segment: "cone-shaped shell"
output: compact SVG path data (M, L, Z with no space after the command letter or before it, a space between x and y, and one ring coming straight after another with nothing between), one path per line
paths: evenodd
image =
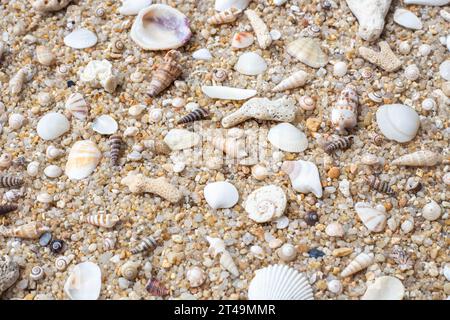
M66 164L65 170L65 174L72 180L78 180L83 179L89 176L95 169L99 162L101 158L101 153L98 149L95 143L89 140L83 140L81 141L77 141L72 147L69 153L68 160Z
M423 151L419 151L405 155L396 159L396 160L392 161L392 165L401 166L433 166L439 164L442 160L442 156L439 154L431 151L425 150L421 150Z
M349 265L342 271L341 276L342 278L347 277L356 273L366 268L372 264L374 260L374 256L371 252L370 254L364 253L360 253L355 259L351 261Z
M182 73L182 69L178 62L179 54L176 50L171 50L165 55L164 60L158 67L152 76L152 79L150 83L150 87L148 93L151 97L155 97L170 86Z
M296 88L301 87L306 84L306 83L308 79L308 75L305 71L301 70L294 73L290 76L283 80L276 86L271 90L274 92L278 92Z
M297 191L303 193L307 193L312 192L317 197L322 197L322 188L319 174L317 166L313 163L308 161L299 160L297 161L285 161L282 166L282 171L289 175L293 188Z
M237 267L232 258L232 257L228 251L224 251L221 256L220 258L220 262L221 266L231 273L233 276L238 277L239 275L239 271Z
M50 229L39 222L32 222L27 224L15 227L11 227L10 229L0 229L0 235L10 237L15 237L23 239L36 239L40 237L43 233L50 230Z
M328 62L328 56L323 52L317 39L309 38L304 38L302 37L288 44L287 48L287 52L291 55L296 58L303 63L311 67L315 68L319 68L325 66Z
M94 263L90 262L84 262L77 265L72 269L68 278L64 286L64 291L68 297L72 300L97 300L100 294L102 282L101 277L101 271L98 265Z
M107 228L111 228L115 226L119 220L119 218L117 215L107 214L96 214L94 215L90 215L81 220L84 222L86 222L92 225Z
M307 278L296 270L285 265L271 265L265 268L257 270L255 276L250 283L248 291L248 300L314 300L313 292Z

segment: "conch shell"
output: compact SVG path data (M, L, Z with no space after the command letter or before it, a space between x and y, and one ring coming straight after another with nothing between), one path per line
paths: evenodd
M43 233L51 229L38 222L32 222L27 224L15 227L8 229L4 227L0 229L0 235L7 237L15 237L25 239L36 239L40 237Z
M167 200L172 203L176 203L180 201L183 195L179 189L175 186L167 182L165 178L163 177L155 179L149 178L141 174L129 174L128 176L122 179L121 183L129 187L130 191L133 193L152 193L157 195Z
M347 86L341 93L339 98L336 104L332 109L331 116L331 120L333 124L340 133L346 133L347 129L351 129L356 126L357 120L358 96L353 86Z
M349 265L342 271L341 276L343 278L347 277L356 273L366 268L372 264L374 260L374 256L373 253L368 254L366 253L360 253L359 255L355 257L355 259L351 261Z
M399 166L434 166L442 162L442 156L439 154L431 151L425 150L421 150L423 151L419 151L405 155L392 161L392 165Z
M182 73L182 69L178 61L179 55L178 51L172 50L165 55L164 60L158 67L154 73L150 84L150 88L148 93L151 97L155 97L172 84Z
M319 174L317 166L313 163L308 161L299 160L297 161L285 161L282 166L282 171L289 175L293 188L297 191L303 193L307 193L312 192L318 198L322 197L322 188Z

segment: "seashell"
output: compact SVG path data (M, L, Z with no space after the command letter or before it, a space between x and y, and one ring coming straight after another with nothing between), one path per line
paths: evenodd
M212 25L218 25L230 23L236 21L239 16L242 12L242 10L240 10L234 7L231 8L226 10L225 10L214 15L207 19L207 23L211 24Z
M340 149L344 150L349 148L353 142L353 138L354 137L351 136L347 137L340 137L336 139L325 144L324 148L326 153L330 154Z
M3 153L0 157L0 168L6 169L10 167L12 163L12 156L8 153Z
M80 120L84 120L87 118L89 110L88 104L86 102L82 94L78 93L74 93L70 95L65 104L65 108L69 111L71 115Z
M425 5L432 6L441 6L449 4L450 2L449 0L405 0L404 3L408 5L411 4Z
M119 163L119 159L121 151L122 141L121 137L118 135L114 135L109 138L110 152L111 162L113 166L117 166Z
M9 188L18 187L22 186L24 182L22 178L17 177L9 175L0 175L0 187Z
M367 183L368 183L371 188L380 192L385 193L390 195L394 195L395 194L394 190L390 187L389 183L385 181L382 181L378 178L372 175L372 176L366 178Z
M194 288L197 287L201 286L205 281L206 280L206 276L204 272L201 268L197 267L192 267L187 271L186 276L187 280L189 281L190 287Z
M290 180L293 187L296 191L303 193L307 193L312 192L316 197L321 198L322 196L322 188L318 170L316 165L314 163L307 161L299 160L297 161L285 161L281 168L282 171L289 175Z
M52 160L57 159L63 156L64 155L64 151L55 147L51 145L46 149L46 155L48 159Z
M200 107L196 109L188 114L184 116L179 120L178 120L177 124L185 124L190 122L199 121L205 119L209 117L209 115L208 111Z
M450 60L445 60L447 61L442 62L439 67L439 73L441 77L447 81L450 81Z
M22 68L12 77L11 78L9 82L9 90L12 96L13 95L18 95L22 90L25 83L27 79L26 70Z
M308 148L308 142L305 134L290 123L281 123L271 128L268 133L268 139L272 145L279 149L283 151L292 152L302 152Z
M95 16L99 18L101 18L105 17L106 13L106 9L104 7L100 6L99 7L95 9Z
M55 267L58 271L62 271L61 272L66 270L70 262L70 260L68 257L64 256L59 256L61 257L56 258L55 263Z
M165 178L161 177L156 179L148 178L141 174L130 174L121 180L121 183L127 186L132 193L150 193L155 194L167 200L172 203L176 203L180 201L183 195L179 189L175 186L167 182Z
M379 103L383 102L383 99L380 93L374 92L372 92L368 94L369 99L377 103Z
M212 72L212 76L213 80L219 82L223 82L227 79L228 75L227 71L224 69L218 68L214 68Z
M285 262L289 262L295 260L295 259L297 256L297 251L295 247L293 245L289 244L284 244L284 245L280 247L277 251L277 253L280 259Z
M359 24L359 28L358 35L365 40L371 42L377 40L380 36L384 28L385 18L389 10L391 4L391 0L382 0L378 1L368 0L347 0L347 5L358 20Z
M328 57L322 50L320 46L320 42L316 39L302 37L288 44L286 49L289 54L297 59L303 63L313 68L320 68L325 66L328 62Z
M6 204L4 205L0 205L0 216L5 215L8 213L9 213L18 209L18 206L14 204Z
M231 45L233 49L237 50L238 49L243 49L249 47L253 44L254 40L254 36L251 33L247 32L238 32L233 35L231 42Z
M331 114L331 119L332 123L339 132L340 133L347 133L348 130L353 128L357 125L358 103L358 96L353 86L347 86L341 93L338 100L332 109Z
M397 246L395 246L390 255L390 259L391 257L398 265L401 271L406 270L411 268L413 264L409 256L401 247Z
M230 208L232 207L238 202L239 196L238 192L235 186L227 182L223 181L218 181L220 182L209 183L205 186L204 191L204 195L205 199L209 206L213 208L213 209Z
M379 146L383 145L384 139L381 135L375 133L375 134L372 135L372 139L374 143L375 144Z
M405 78L411 81L413 81L417 80L420 76L420 71L416 65L414 65L416 64L408 66L405 70Z
M401 166L433 166L442 162L442 158L440 154L425 150L422 150L402 156L402 157L398 158L392 162L392 165Z
M169 292L158 280L151 278L146 285L146 289L151 295L160 297L165 296L169 294Z
M308 75L305 71L301 70L296 72L295 72L290 76L287 78L283 80L276 86L272 89L272 92L279 92L296 88L301 87L305 85L308 79Z
M93 60L88 63L85 68L81 69L79 73L80 80L87 83L94 88L98 88L103 87L108 93L113 93L117 87L119 83L119 79L115 71L113 70L112 65L108 60L102 59L104 60Z
M290 122L294 120L295 116L295 106L291 99L284 97L277 100L270 100L266 98L253 98L242 105L240 109L224 117L221 122L224 128L229 128L250 119L266 120L284 122Z
M250 252L257 258L259 259L263 259L264 257L264 252L263 248L257 245L255 245L250 248Z
M248 10L245 10L245 14L247 17L256 35L257 40L260 48L264 50L268 48L272 42L272 38L270 34L267 26L264 22L259 16L256 12L250 9L246 9Z
M245 149L245 145L243 140L238 140L231 137L226 137L218 136L212 138L212 143L215 148L225 153L230 157L239 159L244 158L248 156L248 154Z
M86 217L80 219L81 222L85 222L95 226L97 226L105 228L113 228L117 223L120 219L117 215L107 214L97 214L93 215L90 215Z
M39 162L35 161L31 162L27 165L27 171L28 175L32 176L33 177L37 176L37 175L39 171ZM1 179L0 181L0 186L1 184Z
M306 276L300 273L296 270L285 265L271 265L269 266L255 271L255 276L251 281L248 288L248 300L314 300L313 292Z
M152 4L152 0L123 0L122 6L118 9L120 14L125 15L136 15L140 12L139 11L145 8L146 8Z
M338 222L333 222L329 224L328 224L326 228L325 227L325 232L328 236L333 237L340 237L344 236L345 232L343 226Z
M162 120L163 116L163 112L162 109L156 108L154 108L149 111L149 118L151 122L156 123L157 123Z
M116 241L113 239L108 237L103 239L103 250L105 251L109 251L114 249Z
M146 106L142 104L138 104L130 107L128 111L129 115L134 116L132 117L136 117L138 116L145 110Z
M44 275L44 271L42 267L38 266L35 266L31 269L30 274L30 278L34 281L38 281L42 279L43 279Z
M153 74L148 93L151 97L155 97L170 86L182 73L182 68L179 64L178 59L179 55L178 51L172 50L166 54L162 63L161 63Z
M215 238L207 236L206 237L207 242L208 240L209 246L208 253L214 257L218 256L217 255L222 253L226 251L225 246L225 244L223 240L219 238Z
M169 147L164 141L160 141L148 140L146 144L146 146L150 151L154 152L159 155L167 155L171 153L171 149Z
M138 274L139 263L138 262L128 261L122 265L120 269L120 270L122 277L123 277L128 280L131 281L135 280Z
M269 173L267 168L264 166L257 164L258 165L254 165L251 170L252 176L256 179L261 181L268 177Z
M22 195L23 197L23 191L21 190L15 189L11 189L13 190L9 190L3 194L3 199L8 202L14 202L18 200Z
M327 284L327 287L329 291L335 294L339 294L342 293L343 287L341 281L336 279L332 279L334 280L330 280Z
M164 50L175 49L183 46L188 42L192 35L189 25L189 20L185 15L176 9L164 4L153 4L139 11L130 31L130 35L133 41L142 48L146 50Z
M153 250L156 248L157 244L156 240L152 237L151 236L143 239L142 239L140 243L132 249L130 250L131 254L136 254L141 252Z
M98 265L94 263L90 262L82 262L84 263L77 264L71 271L68 277L64 286L64 291L67 296L72 300L97 300L100 294L102 283L102 278L101 271Z
M117 38L112 40L108 48L109 50L109 58L114 59L118 59L122 58L122 54L125 49L125 45L123 41Z
M108 115L103 115L99 117L98 117L94 120L92 124L92 128L94 131L103 135L110 135L115 133L118 129L118 125L116 121L110 116Z
M53 202L54 199L53 196L52 196L45 192L38 194L36 198L37 201L45 204Z
M422 183L421 183L419 178L417 177L410 177L406 182L405 190L408 191L416 193L422 189Z
M250 76L258 75L264 73L267 68L267 64L261 56L254 52L246 52L241 55L238 60L235 66L235 70L242 74Z
M20 269L19 265L15 262L8 256L0 256L0 296L15 283L18 279L20 275Z
M333 69L333 74L337 77L341 77L345 76L348 70L348 66L346 62L342 61L338 61L338 62L334 64Z
M84 49L92 47L96 45L98 40L96 34L89 30L84 28L81 28L74 31L67 35L64 39L64 44L69 47L76 49Z
M10 115L8 119L8 125L11 131L17 130L21 128L25 122L25 117L20 114L14 113Z
M250 219L251 219L258 223L264 223L280 217L282 216L285 210L287 202L287 199L283 189L275 185L267 185L256 190L251 193L247 198L245 202L245 210L248 214Z
M203 60L207 61L212 59L213 57L211 53L208 49L204 48L202 48L200 49L195 51L192 55L192 57L196 60Z
M389 45L386 41L379 42L380 51L378 52L366 47L359 47L359 54L366 60L376 65L384 70L388 72L393 72L397 70L402 66L402 62L398 59L391 49Z
M401 8L397 8L394 13L394 17L393 18L396 23L406 28L412 29L414 30L418 30L422 29L422 23L420 19L412 12L408 10Z
M234 277L238 277L239 275L239 271L231 256L231 255L228 251L224 251L221 256L220 259L220 265L226 270L231 273Z
M222 86L202 86L202 92L211 98L217 99L232 100L246 100L256 95L257 91L253 90L237 88Z
M49 245L50 251L55 254L57 254L61 252L64 249L65 245L65 244L63 240L54 239L53 241L52 239Z
M361 163L366 165L373 166L379 165L384 163L384 159L373 154L367 153L368 154L364 154L361 159Z
M402 300L404 296L405 289L402 283L398 278L390 276L381 276L383 277L376 278L374 282L370 283L367 287L367 290L361 298L361 300Z
M174 151L179 150L187 149L197 145L200 143L201 139L200 135L194 132L189 131L184 129L172 129L165 135L164 141L170 149Z
M435 100L431 99L432 98L428 98L423 100L421 105L423 110L430 111L436 109L437 104L436 104Z
M311 111L315 109L316 105L315 100L309 96L301 96L299 100L299 104L302 109L307 111Z
M63 170L58 166L54 165L49 165L44 169L44 173L47 177L51 178L55 178L59 177L63 174Z
M43 116L39 121L36 129L38 134L41 139L46 140L53 140L61 136L65 133L70 129L70 124L67 118L63 114L54 112L50 112Z
M73 0L33 0L31 4L33 8L37 11L46 13L51 12L55 12L63 9Z
M422 215L426 220L430 221L434 221L438 219L441 215L442 210L441 209L440 207L435 201L431 200L430 202L425 205L422 209Z
M251 0L216 0L215 3L215 10L218 11L223 11L228 10L234 7L238 9L239 10L245 10L249 4Z
M383 231L386 225L387 216L386 215L385 210L383 206L378 206L375 208L370 207L369 203L359 202L355 204L355 210L363 223L370 231L375 232L379 232Z
M0 229L0 235L7 237L15 237L23 239L37 239L45 232L51 230L39 222L33 222L19 226L6 229Z
M40 92L38 95L38 103L42 106L49 106L54 100L53 96L50 93L46 92Z
M70 180L79 180L83 179L87 177L93 172L100 161L101 157L101 153L98 149L95 143L89 140L82 140L76 142L72 147L69 153L68 158L65 169L65 173Z
M372 264L374 260L374 256L372 252L368 254L363 252L356 256L342 272L340 277L344 278L354 274L368 267Z
M55 56L52 52L50 48L43 46L38 46L36 49L36 56L39 63L45 66L51 66L55 61Z

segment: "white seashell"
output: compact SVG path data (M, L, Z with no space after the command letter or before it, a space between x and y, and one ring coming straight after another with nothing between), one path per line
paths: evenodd
M402 143L410 141L415 137L420 125L419 117L415 110L408 106L400 104L393 104L391 105L384 105L378 108L376 114L376 118L379 129L386 138Z
M68 158L65 169L65 174L72 180L78 180L83 179L89 176L95 169L99 162L101 157L101 153L98 149L95 143L89 140L84 140L80 141L77 141L72 147L69 153Z
M183 129L172 129L165 135L164 141L169 147L173 151L186 149L190 148L199 144L201 140L201 136L199 134Z
M14 113L10 115L8 119L8 125L11 131L13 131L17 130L21 128L25 122L25 117L20 114Z
M0 157L0 168L2 168L6 169L10 167L12 163L12 158L10 154L8 153L3 153Z
M450 3L450 0L404 0L404 3L407 4L415 4L422 5L437 6L441 6L446 5Z
M92 128L94 131L103 135L111 135L115 133L118 129L118 125L117 123L111 116L107 115L102 115L94 120L92 124Z
M400 53L405 55L409 53L411 51L411 47L409 43L406 41L402 41L399 45L399 51Z
M428 56L431 52L432 48L430 45L426 44L423 44L419 46L418 51L420 55L426 57L424 56Z
M273 2L276 6L280 6L287 2L287 0L273 0Z
M265 268L257 270L255 276L250 282L248 290L248 300L314 300L313 292L307 278L296 270L285 265L271 265Z
M261 181L268 177L269 173L267 168L264 166L258 164L254 166L253 166L251 170L252 176L256 179Z
M429 111L434 110L436 108L436 104L435 100L431 99L432 98L428 98L423 100L421 105L424 110Z
M346 268L342 271L341 276L343 278L347 277L362 270L366 268L372 264L374 260L374 256L373 253L361 253L353 259Z
M320 68L325 66L328 62L328 56L321 50L320 43L317 39L301 37L287 45L287 51L290 55L294 57L303 63L313 68Z
M292 89L304 86L306 83L308 79L308 75L305 71L301 70L296 72L295 72L290 76L287 78L283 80L276 86L272 89L272 92L278 92Z
M132 117L136 117L138 116L145 110L146 106L142 104L137 104L139 105L134 105L130 107L128 111L129 115L134 116Z
M401 8L397 8L394 13L394 17L393 18L396 23L406 28L417 30L418 30L422 29L422 25L423 26L421 21L415 14L408 10Z
M45 66L48 66L52 65L55 61L55 57L50 48L49 48L45 46L38 46L36 49L36 57L39 63Z
M138 274L139 263L138 262L128 261L122 265L120 269L120 270L122 277L123 277L128 280L131 281L135 280Z
M22 195L23 197L23 190L21 189L13 189L5 192L3 196L3 199L8 202L14 202L18 200Z
M368 203L358 202L354 207L359 217L363 223L370 231L375 232L380 232L384 230L386 223L387 218L384 207L380 206L376 208L372 208Z
M405 78L406 78L411 81L413 81L417 80L420 76L420 71L416 65L415 64L408 66L405 70Z
M367 290L361 298L361 300L402 300L404 296L405 289L402 283L398 278L390 276L381 276L383 277L376 278L374 282L370 283L367 287Z
M27 172L30 176L34 177L38 175L39 167L39 162L35 161L31 162L27 165Z
M39 266L35 266L31 269L30 273L30 277L33 281L37 281L42 280L45 274L43 268Z
M341 281L337 279L333 279L327 283L327 287L329 291L335 294L339 294L342 293L343 287Z
M95 46L98 40L96 34L95 34L91 31L84 28L80 28L72 32L64 38L64 41L65 45L75 49L84 49L89 48Z
M257 91L253 90L237 88L222 86L202 86L202 92L211 98L217 99L232 100L245 100L250 98L256 95Z
M37 125L37 133L39 137L45 140L54 140L62 135L70 129L70 124L67 118L62 114L54 112L50 112L43 116L39 121Z
M289 262L295 260L295 259L297 256L297 251L295 247L291 244L284 244L284 245L280 247L277 251L277 253L280 259L285 262Z
M54 165L49 165L44 169L44 173L47 177L51 178L55 178L59 177L63 174L63 170L58 166Z
M338 222L333 222L329 224L328 224L325 230L325 232L328 236L333 237L340 237L344 236L345 232L343 226Z
M442 18L448 22L450 22L450 12L445 10L446 9L442 9L441 11L440 9L440 14Z
M104 238L103 243L103 249L104 251L108 251L114 249L116 241L114 240L116 239L108 238Z
M299 160L297 161L285 161L282 166L282 171L289 175L290 180L293 187L296 191L303 193L307 193L312 192L316 197L321 198L322 196L322 188L319 174L317 166L313 163L308 161Z
M264 257L264 252L263 248L257 245L255 245L250 248L250 252L257 258L262 260Z
M125 15L137 15L141 9L143 9L151 5L152 4L152 0L123 0L122 6L118 9L120 14Z
M439 67L439 72L441 77L447 81L450 81L450 60L445 60L447 61L442 62Z
M58 271L65 271L67 268L69 264L71 259L65 256L61 256L57 258L56 258L55 262L55 266Z
M53 196L52 196L45 192L38 194L36 198L37 201L45 204L53 202L54 199Z
M87 118L89 110L88 106L82 94L78 93L74 93L70 95L65 104L65 108L76 118L80 120L84 120Z
M40 92L38 95L38 103L42 106L46 106L50 105L53 101L54 100L52 95L50 93L46 92Z
M219 254L220 254L226 251L225 246L225 244L223 240L219 238L215 238L207 236L206 237L207 242L208 240L209 246L210 246L208 250L209 254L215 257Z
M221 256L220 259L220 263L222 267L233 275L233 276L238 277L239 275L239 271L231 256L231 255L228 251L224 251Z
M302 152L307 149L308 145L308 141L305 134L293 125L289 123L281 123L269 129L268 135L268 139L273 146L287 152Z
M197 60L210 60L213 58L209 50L205 48L203 48L196 51L192 54L192 57Z
M450 172L446 173L443 177L442 180L444 183L445 184L448 186L450 185Z
M287 199L283 189L275 185L267 185L256 190L251 193L247 198L245 202L245 210L248 214L250 219L251 219L258 223L264 223L270 221L274 219L282 216L285 210L287 202Z
M130 34L132 40L142 48L146 50L162 50L175 49L181 47L187 43L191 37L192 33L189 27L189 20L185 15L176 9L164 4L155 4L140 10L132 26Z
M272 42L272 38L269 31L267 26L264 22L255 11L248 9L245 12L245 13L256 35L256 37L259 47L264 50L268 48Z
M430 221L434 221L438 219L441 215L441 211L442 211L440 207L435 201L431 200L430 202L425 205L422 209L422 215L426 220Z
M414 229L414 221L410 219L403 221L400 227L402 231L406 234L410 232Z
M102 282L101 275L101 271L98 265L94 263L90 262L84 262L77 265L72 269L66 282L64 286L64 291L68 297L72 300L97 300L100 294Z
M194 288L200 286L205 282L206 278L205 272L201 268L197 267L192 267L187 271L186 276L187 280L189 281L190 287Z
M247 32L238 32L233 35L231 42L231 45L233 49L242 49L246 48L250 46L254 43L254 37L251 33Z
M64 156L64 151L55 147L51 145L46 150L46 154L47 158L52 160L55 159L60 158L63 154Z
M204 195L205 199L209 206L213 208L213 209L230 208L232 207L238 202L239 196L238 192L235 186L227 182L223 181L218 182L210 183L205 186L204 191Z
M401 166L433 166L440 163L443 160L440 154L431 151L423 150L401 156L393 161L392 160L392 165Z
M261 74L265 72L267 68L267 64L261 56L254 52L246 52L241 55L238 60L235 66L235 70L242 74L252 76Z
M274 29L270 31L270 35L273 41L276 41L280 39L282 35L280 31L276 29Z
M158 108L154 108L150 110L149 115L149 120L154 123L157 123L162 120L163 116L163 110Z
M237 8L238 10L242 10L246 9L249 4L251 0L216 0L215 3L215 10L218 11L224 11L232 8L233 7Z
M442 273L448 282L449 280L450 282L450 264L448 263L447 262L443 268Z
M348 68L348 67L347 63L343 61L338 61L340 62L335 63L333 67L333 74L337 77L342 77L346 75Z

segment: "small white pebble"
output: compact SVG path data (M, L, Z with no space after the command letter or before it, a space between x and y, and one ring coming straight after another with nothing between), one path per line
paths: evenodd
M436 102L432 99L430 98L426 98L428 99L423 100L422 104L422 108L425 110L429 111L433 110L436 106Z
M39 171L39 162L35 161L31 162L30 162L27 167L27 171L28 175L32 176L33 177L37 176Z
M137 116L139 115L145 110L146 106L141 104L136 105L132 106L131 106L128 111L129 115L133 116Z
M329 291L335 294L337 294L341 293L343 288L340 280L335 279L328 282L327 285Z
M418 50L420 55L423 56L428 56L431 52L431 46L427 44L422 44L419 48Z
M280 39L282 35L280 31L276 29L274 29L270 31L270 35L272 39L273 40L275 41Z
M408 233L412 231L414 227L414 222L411 220L405 220L401 225L401 229L404 233Z
M171 103L174 108L181 108L185 106L185 100L183 98L177 97L178 98L174 98Z
M14 131L19 129L23 126L25 119L21 114L18 114L14 113L9 116L8 123L10 129Z
M333 74L337 77L342 77L346 75L348 68L347 63L342 61L340 61L336 63L333 68Z
M61 176L63 172L63 171L59 166L55 165L49 165L44 169L44 173L47 177L52 178L56 178Z
M422 215L426 220L433 221L438 219L441 215L441 211L442 211L440 207L436 202L432 200L423 207L422 211Z
M178 162L173 165L173 170L175 173L179 173L183 171L184 170L186 165L182 162Z
M129 137L136 136L139 131L139 129L135 127L127 127L124 132L123 134L125 137Z

